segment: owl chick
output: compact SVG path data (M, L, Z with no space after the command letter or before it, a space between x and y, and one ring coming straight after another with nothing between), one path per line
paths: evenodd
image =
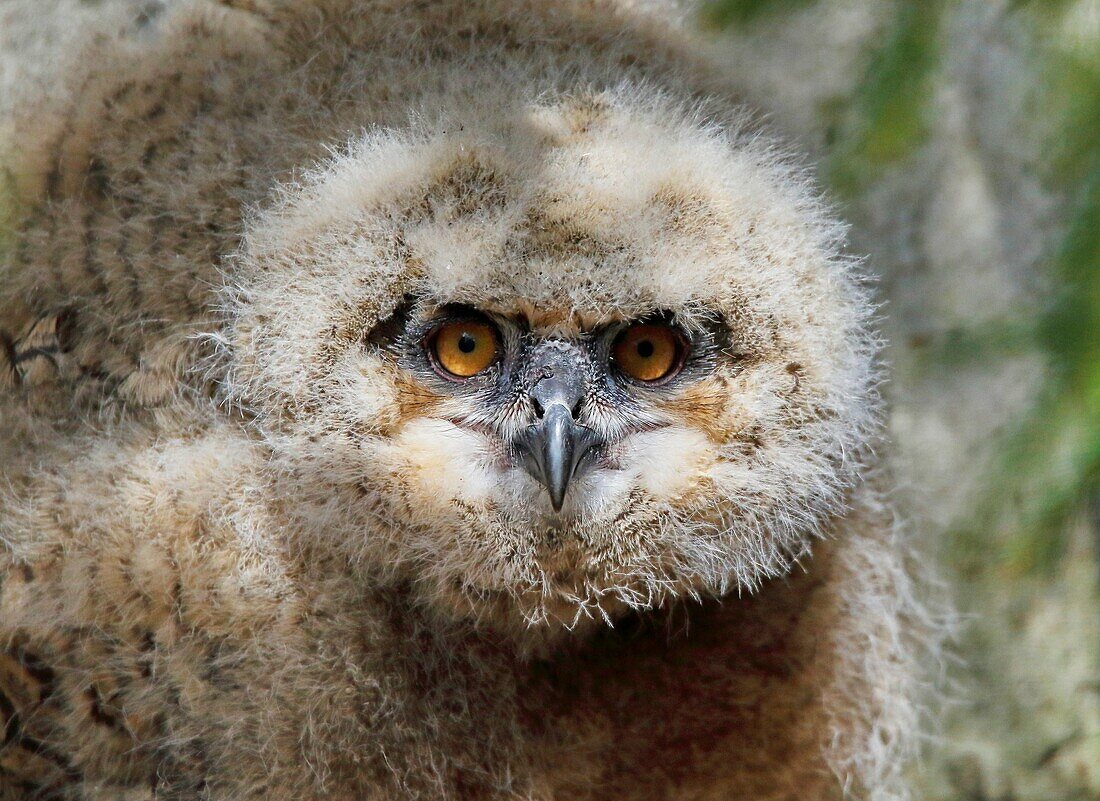
M907 799L900 775L918 729L918 645L926 635L874 451L881 420L871 303L855 263L841 255L843 229L670 9L615 0L180 0L131 30L96 38L53 69L57 79L4 101L3 166L11 224L0 275L0 455L0 800L591 799Z

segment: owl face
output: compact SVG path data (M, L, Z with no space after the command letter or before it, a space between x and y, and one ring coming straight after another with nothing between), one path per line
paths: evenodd
M436 308L407 302L369 337L372 344L384 348L421 390L431 394L439 408L448 408L442 418L455 427L483 435L500 469L522 468L542 489L527 482L528 505L536 509L549 531L593 513L613 474L620 472L631 438L673 425L662 405L714 372L718 359L729 358L727 329L716 319L691 331L677 324L670 312L657 312L639 320L596 323L558 320L556 325L536 324L519 308L508 314L451 304Z
M256 218L228 296L231 360L225 381L227 398L252 412L273 456L272 502L286 513L290 533L313 547L336 548L366 573L408 583L438 610L521 632L564 631L610 622L627 610L754 588L763 578L785 572L843 506L875 429L874 344L867 330L868 304L849 263L836 255L840 237L802 181L763 144L633 89L619 92L492 104L406 131L378 133L358 141Z

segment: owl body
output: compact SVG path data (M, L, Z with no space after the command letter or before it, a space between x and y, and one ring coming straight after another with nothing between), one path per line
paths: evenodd
M839 254L842 229L667 9L615 2L397 3L363 0L180 2L138 29L91 41L43 92L8 99L1 143L11 221L0 290L4 487L0 494L0 799L752 799L905 798L899 777L917 726L917 644L925 634L885 494L890 478L873 456L880 416L870 304L854 265Z

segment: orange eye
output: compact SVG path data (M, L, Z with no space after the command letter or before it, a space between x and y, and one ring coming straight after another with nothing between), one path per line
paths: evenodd
M622 372L635 380L648 383L657 382L671 377L681 369L685 353L685 344L682 336L672 327L659 324L635 324L619 335L613 346L612 354L616 364Z
M498 355L498 339L495 329L487 323L476 321L463 321L444 324L438 328L432 337L430 347L435 360L442 369L455 377L464 378L472 377L489 367Z

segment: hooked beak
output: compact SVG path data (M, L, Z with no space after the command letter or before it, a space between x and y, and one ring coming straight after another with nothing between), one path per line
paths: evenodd
M560 512L570 482L585 458L600 439L594 430L576 423L569 408L562 403L554 403L546 408L540 420L520 434L515 443L522 457L524 469L547 488L554 511Z

